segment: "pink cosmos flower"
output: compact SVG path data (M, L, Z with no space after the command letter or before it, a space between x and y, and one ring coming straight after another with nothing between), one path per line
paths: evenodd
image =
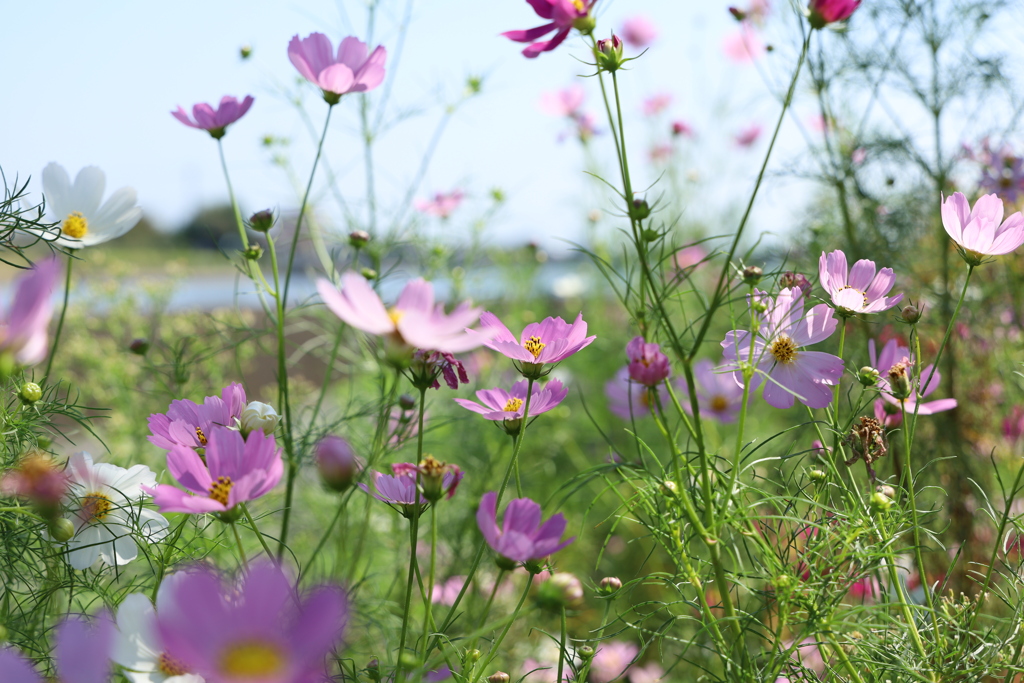
M648 388L631 380L628 367L621 367L614 377L605 384L605 394L608 399L608 407L611 412L622 419L628 420L642 418L653 413L655 406ZM670 398L666 387L663 383L657 389L659 399L663 406L668 405ZM729 382L735 384L734 380L729 376Z
M374 471L371 475L373 490L365 483L360 483L359 487L365 492L395 509L410 519L415 512L414 506L418 502L422 508L431 503L421 490L417 493L417 478L420 478L420 488L422 490L425 476L420 466L413 463L397 463L392 465L393 475L387 475ZM440 474L440 479L436 488L450 499L455 493L464 473L457 466L447 466Z
M753 123L748 126L737 133L734 137L736 144L741 147L748 148L752 146L759 138L763 130L761 125L757 123Z
M671 129L673 136L677 137L682 136L691 138L695 137L695 133L692 127L688 122L681 120L677 120L672 123Z
M628 19L623 22L620 33L624 41L632 47L639 49L647 47L657 39L658 35L657 27L646 17L642 15L638 15Z
M318 471L324 483L332 489L340 492L345 490L354 483L356 479L365 467L365 462L357 455L347 440L339 436L333 435L327 435L317 443L315 451L315 460Z
M895 282L895 278L891 268L883 268L876 273L875 262L865 259L857 261L852 268L848 268L846 254L839 249L827 254L823 251L819 259L819 276L822 287L827 291L840 314L846 317L858 313L872 313L884 311L892 308L902 300L903 294L887 297Z
M587 337L587 323L582 319L582 311L572 325L568 324L560 317L548 317L541 322L526 325L518 341L508 329L493 313L485 312L480 315L481 331L466 330L467 334L477 339L482 344L521 364L519 370L526 376L540 377L543 365L557 363L576 353L592 343L597 336Z
M172 401L165 414L153 414L148 417L148 424L152 434L147 439L158 447L168 450L181 446L188 448L205 448L210 433L215 426L231 427L240 424L240 418L247 405L245 390L239 383L232 383L223 389L220 397L212 396L206 397L202 405L186 399Z
M275 487L283 475L283 462L274 437L256 429L244 438L240 432L216 425L209 434L205 452L205 463L193 448L177 445L168 452L167 465L171 474L187 491L168 485L159 485L151 489L146 489L162 512L178 512L198 514L226 512L233 509L239 503L259 498Z
M766 305L766 311L759 314L760 320L759 328L754 338L747 330L735 330L727 333L722 343L727 369L737 370L740 360L755 364L756 372L751 382L751 390L755 390L763 379L767 379L763 394L765 401L776 408L790 408L796 398L811 408L824 408L832 401L831 387L840 381L844 367L842 359L827 353L802 350L806 346L824 341L835 331L837 324L833 310L825 304L816 305L805 314L802 290L782 289L774 300L765 293L755 289L752 304L756 301ZM736 380L741 383L743 378L737 371Z
M402 354L417 349L454 353L468 351L481 345L487 336L465 329L480 317L480 309L471 307L468 302L463 302L449 314L445 313L443 304L435 304L433 286L422 279L413 280L406 285L395 304L390 308L386 308L378 295L361 275L349 270L341 276L342 290L338 291L330 281L324 278L317 279L317 288L327 307L344 322L367 333L386 337L386 343L394 343Z
M592 683L610 683L625 677L631 670L631 665L639 653L639 648L636 644L620 641L609 641L600 644L593 657L590 674Z
M654 146L650 151L649 156L652 162L656 164L664 164L668 162L672 159L675 150L671 144L662 144Z
M765 54L765 46L749 26L743 23L738 30L727 35L723 40L722 47L724 55L734 62L740 64L751 63Z
M254 100L252 96L247 95L241 102L233 96L224 96L216 109L207 103L200 103L193 106L191 119L180 105L176 111L171 112L174 117L186 126L207 131L210 135L216 139L223 137L227 126L234 123L247 113Z
M666 93L659 93L646 98L643 102L642 107L643 113L647 116L654 116L666 110L671 104L673 100L673 95Z
M815 28L822 28L828 24L848 19L860 6L862 0L810 0L808 8L810 12L810 23Z
M707 260L709 255L706 249L701 244L694 244L682 248L678 250L675 256L676 267L680 269L684 269L701 266Z
M68 475L63 471L47 456L38 452L31 452L20 460L17 466L0 476L0 496L16 496L26 498L39 508L45 517L52 518L59 516L61 500L67 495L70 482Z
M417 211L446 220L461 204L465 196L462 190L456 189L446 193L436 193L431 200L417 199L414 204Z
M665 677L665 673L661 666L655 662L650 662L644 666L634 666L630 668L629 679L630 683L657 683Z
M914 360L908 348L902 346L896 338L888 340L876 358L876 342L872 339L868 343L870 365L879 371L880 377L877 386L881 392L882 399L875 403L875 416L888 427L898 426L903 419L898 406L904 404L907 414L929 415L950 410L957 407L958 403L956 399L940 399L921 403L919 399L931 394L938 389L941 383L941 373L931 364L925 367L917 381L911 380L912 390L908 398L901 400L894 397L888 374L890 369L898 363L905 362L909 365L907 371L910 375ZM929 383L919 394L917 385L921 377Z
M859 166L863 164L867 159L867 150L862 147L857 147L851 154L851 163L855 166Z
M877 601L881 595L882 587L877 578L869 576L852 583L848 591L848 598L853 601L864 604L871 604Z
M1024 217L1019 211L1003 220L1004 208L1002 200L995 194L985 195L978 199L972 210L968 201L962 193L956 192L950 197L944 199L941 209L942 222L946 231L957 245L962 256L970 265L979 265L988 256L1004 255L1017 249L1024 241Z
M723 423L731 423L735 421L742 406L743 387L738 385L732 373L715 372L714 363L707 358L695 363L693 371L696 388L698 403L702 417L711 417ZM681 405L688 413L692 411L689 399L685 396L680 398ZM684 378L680 377L679 382L684 393L688 393L687 385Z
M467 578L463 575L461 576L454 576L442 583L433 585L431 602L449 606L454 604Z
M492 491L482 497L477 513L478 525L487 542L498 555L514 562L526 562L545 558L572 543L575 537L560 541L567 525L566 520L560 512L542 524L541 507L529 498L515 499L509 502L504 512L502 529L498 527L496 516L497 493Z
M585 98L586 92L582 85L574 84L561 90L545 92L541 95L540 107L546 114L557 117L566 117L573 118L577 116Z
M1024 433L1024 407L1016 405L1011 409L1011 413L1003 420L1003 436L1012 444L1016 444Z
M368 92L379 86L385 77L386 48L378 45L369 55L367 45L353 36L346 37L339 45L336 57L330 38L318 32L301 39L295 34L288 46L288 55L291 62L303 77L321 89L328 104L336 104L342 95L352 92Z
M46 357L48 349L48 329L53 309L51 296L62 267L56 256L52 256L38 262L30 269L19 275L14 295L9 309L0 324L0 355L12 357L17 364L27 365L38 363Z
M551 664L540 662L531 658L527 658L523 660L521 671L523 678L535 683L557 683L558 674L557 671L558 668L557 663ZM563 683L574 680L573 672L570 667L564 667L562 677Z
M453 399L461 406L482 416L486 419L507 421L523 419L528 381L524 379L514 384L510 392L502 388L486 389L475 392L480 402L459 398ZM538 383L534 384L529 407L531 417L544 413L558 406L567 395L568 390L558 379L551 379L543 386Z
M91 622L82 619L70 618L65 620L56 629L54 652L59 679L68 683L108 683L110 679L110 657L114 649L115 628L108 614L104 613ZM44 679L38 674L32 664L14 649L0 647L0 681L7 683L44 683Z
M650 387L656 386L671 375L671 367L669 359L660 349L660 344L646 343L642 336L638 336L629 342L626 348L626 353L629 360L628 367L630 379L643 385Z
M549 23L527 30L518 30L508 31L500 34L516 42L532 43L521 52L528 58L535 58L543 52L555 50L567 37L577 22L585 22L589 15L590 9L596 0L527 0L537 15L544 19L549 19ZM542 41L536 40L552 32L556 33L551 39Z
M297 596L293 584L278 566L268 563L254 564L237 585L233 582L222 582L213 571L199 570L189 572L172 586L170 600L156 615L157 633L166 650L172 652L184 669L202 676L207 683L320 683L326 679L325 658L341 639L348 619L347 599L341 589L329 586L315 588L304 596Z

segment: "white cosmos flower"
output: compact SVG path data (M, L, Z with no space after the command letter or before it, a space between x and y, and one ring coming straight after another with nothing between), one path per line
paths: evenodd
M195 674L184 673L179 662L163 650L156 626L156 612L148 597L139 593L127 595L119 607L116 620L119 633L112 657L115 662L125 668L123 674L133 683L205 683L203 677ZM165 577L158 591L156 601L158 610L173 609L173 605L168 604L171 587L187 572L176 572Z
M71 512L75 533L68 543L68 561L74 569L85 570L98 561L107 565L124 565L138 556L136 536L152 544L168 534L168 521L159 513L142 507L143 499L148 496L141 488L156 486L155 474L146 466L138 465L126 469L107 463L94 463L89 453L81 452L70 457L66 472L70 478L69 495L65 502Z
M138 223L142 215L142 209L136 206L136 194L134 189L127 187L118 189L101 205L105 188L105 173L94 165L81 168L72 185L66 170L58 164L50 163L43 169L42 176L43 188L47 209L52 219L60 223L61 235L55 240L58 245L70 248L79 248L97 245L125 234Z

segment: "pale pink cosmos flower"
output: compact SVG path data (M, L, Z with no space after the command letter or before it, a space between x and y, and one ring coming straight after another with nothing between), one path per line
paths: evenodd
M586 92L582 85L574 84L560 90L542 93L540 104L542 111L550 116L575 118L579 113L585 99Z
M514 30L500 34L516 42L531 43L521 53L528 58L535 58L543 52L554 50L565 40L578 21L585 21L595 0L527 0L537 15L543 19L551 20L549 23L527 30ZM539 41L538 39L554 31L554 36L548 40Z
M716 372L714 363L709 359L703 359L694 364L693 371L699 408L702 417L710 417L724 423L735 422L742 406L743 389L736 381L732 373ZM682 407L689 413L693 411L688 396L680 397ZM688 389L684 378L680 377L678 381L683 392L688 394Z
M147 420L152 435L147 437L149 441L160 448L167 450L180 446L191 448L204 448L207 444L208 437L215 426L234 427L239 426L241 416L247 405L246 393L240 383L232 383L223 389L220 396L207 396L201 405L187 399L173 400L164 414L151 414Z
M517 562L526 562L545 558L572 543L576 539L561 540L567 524L563 515L559 512L542 524L542 514L540 505L528 498L515 499L509 502L504 512L502 528L498 527L496 516L497 494L492 491L483 496L477 511L478 526L491 548L502 557Z
M416 210L429 215L443 219L447 219L461 204L465 196L462 190L456 189L446 193L436 193L432 199L417 199L414 203Z
M172 586L167 606L162 606L156 616L156 629L160 640L186 670L194 672L210 683L320 683L328 678L325 659L342 638L348 619L347 599L343 591L335 586L321 586L300 594L281 568L269 563L258 563L243 575L240 582L224 581L211 570L190 571Z
M111 675L110 657L114 649L115 628L108 614L104 612L91 622L77 618L68 618L56 627L54 654L57 673L62 681L69 683L108 683ZM12 648L0 648L0 680L4 683L45 683L43 679L28 660Z
M842 359L824 352L807 351L802 348L823 341L832 335L838 324L832 309L825 304L818 304L805 314L802 290L785 288L773 299L756 288L750 304L757 302L766 305L766 310L759 314L759 326L754 338L747 330L735 330L727 333L723 342L725 369L738 370L740 360L756 365L756 371L751 381L751 392L759 386L762 379L766 380L763 395L766 402L777 408L790 408L796 399L812 408L824 408L832 401L832 387L840 381L844 367ZM737 371L735 380L742 384L742 375Z
M859 166L863 164L867 159L868 154L866 150L862 147L857 147L851 154L851 163L855 166Z
M852 267L848 267L845 253L839 249L827 254L823 251L819 259L819 276L821 285L829 294L833 303L841 315L848 316L858 313L875 313L891 309L903 299L902 293L891 297L887 296L895 282L895 277L891 268L883 268L876 273L875 262L865 259L858 260Z
M451 577L442 583L433 585L431 602L449 606L454 604L467 578L465 575Z
M639 647L632 643L621 641L610 641L599 644L593 657L590 674L592 683L609 683L624 678L631 670L631 665L639 653Z
M224 96L216 109L207 103L198 103L193 106L191 119L182 106L170 113L184 125L206 131L216 139L223 137L227 126L234 123L247 113L255 99L248 95L240 102L235 96Z
M875 402L875 416L888 427L898 426L903 419L899 409L902 403L908 414L929 415L950 410L957 407L958 403L954 398L920 402L920 399L933 393L941 386L941 374L932 363L925 367L918 378L911 378L912 390L909 397L901 400L894 397L888 376L889 371L896 363L907 362L909 366L907 371L910 375L915 361L908 348L902 346L897 339L889 339L876 357L875 339L868 342L870 365L879 371L880 376L877 386L881 393L882 399ZM928 383L920 393L917 384L923 378Z
M336 104L342 95L352 92L367 92L373 90L383 82L385 75L386 48L378 45L370 54L366 44L351 35L341 42L335 55L331 40L322 33L315 32L302 39L296 34L288 44L288 55L291 62L303 77L321 89L328 104Z
M752 123L737 133L734 137L736 144L741 147L748 148L752 146L760 137L763 131L762 126L758 123Z
M723 53L732 61L740 64L751 63L765 54L765 46L749 26L742 24L738 30L727 35L724 39L722 45Z
M654 116L666 110L671 104L673 100L673 95L666 93L658 93L645 99L642 104L642 111L647 116Z
M627 344L626 351L629 362L627 366L631 380L640 384L650 387L656 386L671 375L671 367L669 359L660 349L660 344L647 343L642 336L637 336Z
M630 683L657 683L665 677L665 673L661 666L655 662L650 662L644 666L634 666L630 669L629 678Z
M482 344L519 363L521 372L528 377L539 377L544 365L558 363L591 344L597 336L587 337L587 323L582 319L582 311L571 326L560 317L549 317L540 322L526 325L518 341L508 329L493 313L485 312L480 315L480 331L466 330L468 334Z
M656 26L646 17L642 15L636 15L624 21L621 28L620 33L623 40L632 47L639 49L646 48L656 40L658 36L658 31Z
M38 363L46 357L48 349L48 328L53 312L52 293L62 267L56 256L51 256L38 262L30 269L19 275L11 304L0 324L0 354L12 357L17 364L28 365Z
M525 679L537 683L557 683L558 674L557 671L558 668L557 663L553 664L549 664L540 662L531 658L525 658L520 671ZM566 666L563 669L562 679L563 683L574 680L572 669Z
M256 429L244 438L239 431L217 426L213 428L205 448L205 463L194 449L179 445L171 449L167 456L168 469L177 482L185 487L185 491L169 485L159 485L151 489L144 489L153 496L155 504L164 512L179 512L196 514L228 512L243 502L257 499L272 490L280 480L283 473L283 462L274 437Z
M510 392L502 388L485 389L475 392L480 403L467 399L458 398L454 399L461 406L480 415L489 420L501 420L506 421L523 419L528 381L524 379L514 384ZM530 417L544 413L558 406L567 395L568 390L558 379L551 379L544 385L534 383L529 408Z
M415 507L418 501L421 512L430 502L417 485L419 466L413 463L397 463L392 465L393 475L388 475L375 471L371 472L372 489L366 482L357 484L362 490L378 500L387 504L404 516L411 519L416 513ZM449 498L453 496L464 474L459 468L452 466L443 473L439 485L440 491Z
M701 244L693 244L682 248L677 251L675 257L676 267L683 270L702 266L707 259L709 255L706 249Z
M459 353L479 347L488 335L465 329L479 319L481 309L472 307L465 301L449 314L445 313L443 304L435 303L432 284L422 279L413 280L407 284L392 307L386 308L378 295L360 274L349 271L341 276L342 288L340 292L327 278L318 279L317 288L327 307L345 323L370 334L384 336L387 341L407 348L452 353Z
M650 150L649 155L652 162L656 164L664 164L669 162L673 157L675 150L671 144L660 144L655 146Z
M957 192L950 197L944 199L941 209L942 222L946 231L957 245L962 256L971 265L978 265L988 256L1004 255L1016 250L1024 241L1024 217L1019 211L1003 220L1004 208L1002 200L996 194L988 194L979 198L972 209L963 193Z

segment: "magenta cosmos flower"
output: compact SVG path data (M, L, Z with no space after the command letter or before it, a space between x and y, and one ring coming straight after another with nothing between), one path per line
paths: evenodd
M574 27L590 31L593 27L593 21L589 16L590 9L595 0L527 0L538 16L551 22L528 30L514 30L500 34L516 42L532 43L521 52L528 58L534 58L543 52L554 50L565 40ZM549 40L537 41L542 37L554 31L555 35Z
M808 7L811 26L820 29L828 24L846 20L856 11L861 4L861 0L811 0Z
M711 417L723 423L730 423L735 421L742 406L743 388L736 381L732 373L715 372L715 366L711 360L703 359L695 364L693 370L699 409L702 417ZM681 406L689 413L693 410L687 397L681 397ZM684 378L679 378L680 385L684 392L689 393Z
M477 513L478 526L491 548L503 558L516 562L524 562L543 559L572 543L575 537L560 541L567 524L565 518L560 512L542 524L542 515L540 505L528 498L515 499L509 502L504 512L502 529L498 527L496 516L497 493L492 491L482 497Z
M605 394L608 399L608 407L611 412L621 418L627 420L645 417L653 413L655 407L650 389L630 379L630 372L628 367L621 367L614 377L605 384ZM657 387L658 398L663 406L668 405L670 398L666 386L662 384ZM735 384L730 374L728 382Z
M445 313L443 304L435 304L433 286L422 279L413 280L406 285L393 307L387 309L377 294L360 274L350 271L341 276L342 288L339 292L329 280L320 277L317 283L318 290L328 308L344 322L367 333L384 336L394 357L411 355L413 349L453 353L468 351L481 345L486 337L466 329L479 319L481 309L472 307L465 301L449 314Z
M500 388L488 389L477 391L476 395L480 403L467 399L458 398L454 399L461 406L482 416L486 419L495 421L502 420L508 433L518 433L524 413L528 381L524 379L514 384L510 392ZM558 379L552 379L545 385L535 384L531 396L529 408L530 417L549 411L561 403L569 392Z
M665 380L671 373L671 366L668 358L660 349L660 345L653 343L647 343L642 336L637 336L627 344L626 351L629 360L628 367L630 379L646 386L653 387Z
M379 45L369 55L367 45L351 35L340 42L336 56L331 41L326 35L316 32L301 40L297 34L292 38L288 46L289 59L302 76L321 89L325 100L332 105L337 103L342 95L352 92L368 92L381 84L385 76L386 49Z
M979 265L986 256L1004 255L1017 249L1024 241L1024 218L1019 211L1003 220L1004 208L1002 200L995 194L985 195L978 199L972 210L968 201L962 193L956 192L950 197L944 199L941 209L942 222L946 231L957 245L962 256L967 263L973 266Z
M208 396L201 405L186 399L172 401L166 413L149 415L148 422L151 432L148 440L155 445L166 450L170 450L178 446L190 448L205 448L211 431L217 426L231 427L239 425L242 414L247 405L244 388L239 383L232 383L223 389L220 397Z
M186 126L207 131L214 139L219 139L224 136L227 126L234 123L247 113L254 100L252 96L247 95L241 102L233 96L224 96L216 109L207 103L200 103L193 106L191 119L180 105L176 111L171 112L174 117Z
M465 196L462 190L456 189L447 193L436 193L433 198L428 200L422 199L416 200L414 204L416 210L428 215L437 217L443 219L447 219L461 204Z
M169 599L156 616L157 633L166 651L173 652L182 668L203 677L207 683L320 683L327 679L325 659L341 639L348 619L347 601L342 589L323 585L302 596L297 596L292 583L279 567L267 563L254 565L243 577L239 586L232 582L222 583L212 571L200 570L189 572L172 585Z
M10 307L0 324L0 357L12 358L16 364L27 365L38 363L46 357L48 349L48 336L47 329L51 319L53 309L51 296L57 279L61 271L61 265L54 255L37 263L18 277L16 288Z
M882 399L875 402L875 417L889 427L897 427L902 420L899 405L903 404L908 414L929 415L950 410L957 407L958 403L956 399L952 398L921 402L920 399L935 392L941 384L941 373L931 364L923 369L916 382L911 378L912 391L906 399L898 399L893 395L889 372L896 364L905 363L908 374L915 363L908 348L904 347L895 339L889 339L876 356L875 340L869 340L869 358L872 366L879 371L880 377L877 386L881 393ZM929 383L921 392L916 385L922 378Z
M802 350L806 346L824 341L835 331L837 324L833 310L825 304L816 305L805 314L802 290L785 288L774 300L765 293L755 289L752 305L755 301L768 307L760 316L759 327L754 337L746 330L729 331L722 343L727 369L737 370L740 361L749 362L757 368L751 383L752 392L766 379L763 397L771 405L778 408L790 408L796 399L812 408L824 408L832 401L831 387L840 381L844 367L843 360L829 353ZM742 375L737 371L736 382L742 382Z
M741 147L748 148L755 144L760 137L763 130L761 125L757 123L753 123L739 132L734 137L736 144Z
M480 315L480 331L466 330L484 345L519 363L519 370L524 376L536 379L542 374L543 365L560 362L592 343L596 336L587 337L587 325L580 314L571 326L560 317L555 318L549 317L540 322L526 325L518 341L503 323L493 313L485 312Z
M177 444L168 452L167 465L171 474L187 491L168 485L159 485L148 491L162 512L179 512L199 514L228 512L240 503L261 497L275 487L284 472L280 451L273 436L258 430L252 432L244 439L240 432L216 425L209 434L205 452L205 461L191 448Z
M108 615L104 613L92 622L70 617L56 628L54 654L58 679L67 683L108 683L110 679L110 658L115 644L115 628ZM29 661L12 649L0 648L0 680L4 683L44 683L43 677L39 675Z
M895 282L895 277L891 268L883 268L876 273L876 266L874 262L866 259L858 260L852 268L848 268L846 254L839 249L827 254L823 251L819 260L819 276L822 287L828 292L840 315L849 316L858 313L872 313L884 311L892 308L902 300L903 294L887 297Z

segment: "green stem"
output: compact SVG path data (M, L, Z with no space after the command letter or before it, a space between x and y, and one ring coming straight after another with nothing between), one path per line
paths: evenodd
M243 219L241 213L233 188L227 166L226 160L221 137L217 141L220 160L223 172L227 186L230 200L233 211L243 250L247 249L249 245L248 239Z
M249 565L236 524L234 522L230 522L229 524L235 539L240 559L246 572L249 570Z
M282 559L287 540L293 502L294 488L294 481L298 471L298 464L296 460L292 435L292 418L289 393L285 339L285 299L281 296L280 275L275 242L268 232L267 236L268 248L271 260L276 309L275 322L277 341L277 364L278 400L283 412L282 430L287 467L286 488L281 530L279 537L277 556L278 562Z
M497 655L499 647L515 622L523 606L528 595L534 579L534 574L530 573L526 585L519 601L511 617L506 624L503 630L497 639L493 643L483 664L477 671L473 678L473 683L478 679L482 672L487 670L490 664Z
M556 682L563 683L563 676L564 664L566 656L567 626L565 610L563 605L560 610L560 640L559 657Z
M830 634L822 634L830 645L846 671L856 683L863 683L863 680L856 668L850 660L844 649L838 643L835 639L834 635Z
M433 593L435 581L436 565L436 551L438 538L436 512L436 505L431 505L430 513L431 519L431 535L430 558L428 576L424 597L425 612L424 625L424 648L428 647L431 633L434 629L432 611ZM427 656L428 650L424 649L424 660Z
M181 535L185 526L189 519L189 515L185 515L179 523L170 539L166 543L164 551L160 556L160 561L158 570L152 593L152 600L155 602L158 591L166 572L166 567L177 542Z
M340 501L338 507L332 520L322 535L319 541L304 567L303 573L308 572L319 553L322 549L338 521L354 489L349 489L349 491L340 496Z
M53 342L43 377L44 384L49 377L55 355L58 350L68 305L71 282L72 270L72 265L74 261L74 257L69 253L65 281L65 286L62 306Z
M417 548L419 520L421 512L420 499L420 474L417 472L413 495L413 512L410 525L410 556L408 580L403 613L402 625L395 678L398 683L403 683L403 666L402 659L404 655L410 616L414 578L417 571ZM417 464L423 461L424 425L426 386L422 384L419 388L417 446ZM424 600L430 600L426 595ZM428 647L424 652L430 652Z
M834 389L833 410L833 421L834 429L832 449L833 456L840 454L839 445L840 439L843 429L839 419L841 398L840 392L841 382L841 376ZM840 316L840 334L838 352L838 357L844 361L844 372L845 368L844 352L847 322L846 317Z
M296 226L291 245L285 274L283 300L287 301L294 261L304 219L317 167L322 154L322 150L327 133L334 105L330 105L327 114L308 182L304 194L296 222Z
M915 560L921 584L924 591L926 602L931 614L933 625L938 633L937 615L934 608L931 586L926 574L922 550L920 532L920 524L916 502L915 484L913 472L910 431L907 427L908 423L905 402L901 400L900 404L903 428L905 457L904 468L904 485L907 492L912 522L912 534Z
M274 556L262 533L257 526L245 502L241 502L240 505L242 511L251 528L257 537L262 547L268 558L273 558Z

